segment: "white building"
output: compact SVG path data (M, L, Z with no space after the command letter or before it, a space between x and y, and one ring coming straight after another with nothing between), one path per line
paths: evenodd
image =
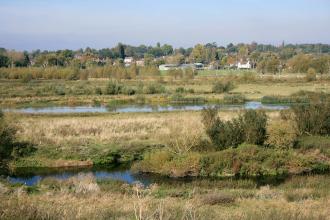
M125 57L124 62L125 66L129 66L134 62L134 58L132 57Z
M237 64L237 69L251 69L252 67L251 63L250 62L249 60L247 63L239 62Z

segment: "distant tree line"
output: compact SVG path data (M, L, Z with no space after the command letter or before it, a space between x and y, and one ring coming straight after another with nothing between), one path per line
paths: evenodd
M229 68L234 67L237 62L245 62L250 61L252 67L263 73L276 73L284 71L306 73L311 68L317 73L325 74L330 72L330 45L326 44L290 44L278 46L253 43L249 44L228 44L226 47L217 45L216 43L198 44L191 48L173 48L173 46L166 44L162 45L158 42L156 46L147 46L143 45L137 46L132 46L119 43L116 47L100 49L99 50L90 48L75 50L42 51L38 50L30 52L26 51L22 52L0 48L0 67L8 68L21 67L39 67L43 68L50 67L69 67L75 69L85 69L106 66L115 66L124 67L124 59L127 57L133 57L133 59L142 61L145 66L157 66L165 63L172 64L197 63L202 63L206 65L211 65L214 69Z

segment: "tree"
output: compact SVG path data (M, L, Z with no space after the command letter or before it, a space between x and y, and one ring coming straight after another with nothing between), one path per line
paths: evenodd
M198 63L204 63L205 61L205 47L203 45L199 44L197 44L192 51L191 55L190 53L190 58L193 62Z
M257 67L258 71L264 74L266 72L275 74L276 73L280 70L279 69L280 62L276 55L275 55L271 53L261 58L262 59L258 62Z
M0 54L0 67L8 67L10 65L10 61L8 57L4 55Z
M117 46L117 50L119 57L119 58L124 59L125 59L125 46L121 43L120 42Z
M323 74L328 72L330 67L330 57L328 56L320 56L322 57L317 57L311 60L311 67L318 73Z
M165 44L165 45L162 46L161 49L163 53L163 55L167 56L173 53L173 47L170 45Z
M298 54L289 60L287 64L290 71L296 73L306 73L308 69L310 66L311 61L311 57L309 55L303 54Z
M144 57L144 65L147 66L148 66L152 65L154 60L154 56L151 54L145 54Z
M183 64L185 60L185 58L182 54L178 53L172 56L167 57L166 59L166 63L171 64L175 64L180 65L178 64Z
M24 54L22 52L18 52L13 50L9 51L6 52L6 53L9 59L10 59L10 63L11 67L17 66L15 65L17 64L24 61Z

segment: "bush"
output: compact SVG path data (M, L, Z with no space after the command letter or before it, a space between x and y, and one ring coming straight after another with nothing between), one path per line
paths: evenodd
M217 193L212 193L205 195L203 199L202 198L202 202L205 206L206 204L209 205L230 204L235 202L235 197L233 195L226 193L221 192Z
M308 82L315 81L317 79L316 74L316 72L314 68L309 68L305 77L306 81Z
M217 147L220 150L227 149L225 148L232 147L236 147L244 141L244 132L242 128L240 119L235 119L231 121L223 121L218 118L217 118L213 124L208 128L207 128L206 132L212 141Z
M270 124L267 129L267 139L266 143L271 146L281 148L292 148L296 142L297 140L297 131L295 126L293 123L286 121L277 121Z
M55 88L55 94L57 95L64 96L66 94L65 89L65 87L63 86L59 86Z
M165 91L165 87L159 84L150 84L146 87L145 88L144 93L147 94L157 94L164 93Z
M176 87L176 93L184 93L185 91L186 90L182 87L178 87L177 89Z
M301 138L300 136L297 142L297 147L298 147L305 150L312 149L319 149L322 151L328 151L330 154L330 137L314 136L302 136Z
M243 123L246 143L259 145L263 145L263 144L266 139L266 134L267 116L264 111L249 110L244 113L243 118Z
M215 145L221 150L225 149L229 147L236 147L240 144L244 142L252 144L262 145L266 138L266 131L267 117L264 111L260 111L250 110L246 111L243 115L238 118L234 119L230 121L222 121L218 116L218 112L216 108L211 108L207 109L204 109L202 113L202 122L204 125L207 134L210 138L214 145Z
M0 161L7 158L11 155L13 148L13 142L15 138L16 130L16 129L8 120L4 115L2 111L0 109Z
M22 81L23 83L27 83L31 81L32 81L33 77L31 73L27 73L22 76Z
M204 125L207 134L210 138L213 144L220 150L222 150L232 146L232 147L236 147L244 141L244 133L242 127L242 123L241 118L230 121L222 121L218 116L218 110L215 108L209 108L202 111L202 122Z
M127 86L123 87L121 93L126 95L130 95L128 96L136 94L136 90L135 89L131 87L125 87Z
M330 133L330 103L327 101L319 101L319 102L307 104L305 105L297 105L293 106L293 110L295 115L295 121L297 124L298 129L300 133L300 134L325 135L329 135Z
M78 68L73 68L70 72L67 77L68 80L78 80L80 77L80 69Z
M111 95L117 95L121 92L122 88L122 85L120 84L116 81L111 80L108 84L106 88L106 94Z
M224 98L224 103L229 104L245 103L246 99L244 95L238 94L231 94L229 95L225 95Z
M216 82L213 86L212 91L213 93L217 93L219 94L228 92L234 89L235 88L233 83L229 81L225 82L221 82L220 81Z
M98 95L102 95L102 93L103 93L101 88L100 87L96 87L95 90L95 94Z

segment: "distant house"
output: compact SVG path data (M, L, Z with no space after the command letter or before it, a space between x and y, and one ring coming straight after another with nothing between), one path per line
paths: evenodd
M252 67L251 63L249 62L251 61L248 61L245 63L241 61L242 62L238 62L237 65L237 69L251 69Z
M144 59L140 59L142 60L137 60L136 63L137 66L143 67L144 65Z
M134 58L132 57L125 57L124 62L125 66L129 66L134 62Z

